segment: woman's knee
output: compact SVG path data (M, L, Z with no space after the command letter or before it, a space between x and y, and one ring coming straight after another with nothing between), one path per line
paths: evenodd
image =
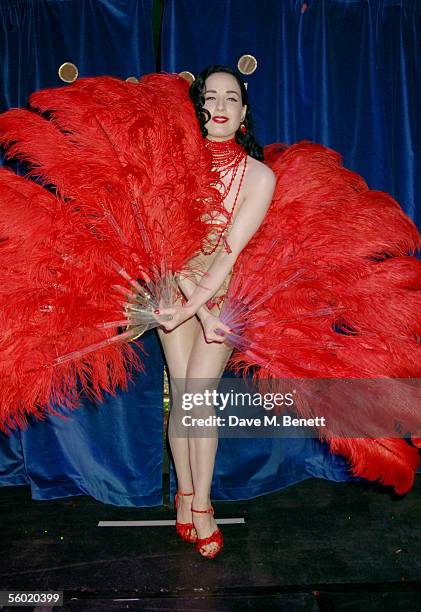
M190 382L195 379L209 381L214 380L219 380L223 374L233 349L224 343L207 343L202 333L203 338L198 336L191 351L189 360L187 365L186 380Z

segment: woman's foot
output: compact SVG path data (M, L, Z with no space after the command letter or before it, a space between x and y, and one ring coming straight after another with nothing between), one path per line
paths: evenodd
M215 513L210 503L200 504L195 499L192 504L193 522L197 533L196 548L201 555L205 557L212 558L221 551L223 544L223 538L221 530L217 526L213 513Z
M197 538L197 533L192 521L192 513L191 509L193 494L195 493L184 493L177 491L175 498L175 507L177 511L176 528L178 535L184 540L188 542L196 542Z

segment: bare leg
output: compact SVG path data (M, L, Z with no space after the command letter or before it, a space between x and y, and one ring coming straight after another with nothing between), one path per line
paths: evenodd
M172 399L174 400L172 378L177 380L177 386L186 379L188 360L196 335L201 332L201 327L197 317L192 317L174 330L167 332L158 328L158 334L162 344L169 370ZM175 437L176 425L174 421L178 416L178 411L174 409L174 401L169 416L168 431L169 441L176 471L179 490L183 492L193 492L193 484L190 463L188 437ZM188 523L192 522L191 506L192 502L192 496L186 497L180 496L177 514L177 520L181 523ZM192 535L196 535L193 530Z
M202 330L195 339L190 356L187 371L187 383L186 390L199 393L201 385L208 389L215 388L224 371L224 370L233 349L224 343L207 343ZM190 460L195 494L192 505L196 510L207 510L210 506L210 491L214 468L215 457L218 443L217 428L213 428L208 437L203 437L195 434L193 429L189 438ZM199 538L205 538L209 536L218 528L212 514L203 514L193 513L193 519ZM214 542L204 547L203 550L207 555L218 547ZM212 407L207 414L203 414L199 416L207 416L215 412Z
M158 328L159 337L162 343L170 374L170 381L177 379L177 393L183 392L190 383L196 388L203 380L212 379L217 382L222 375L232 350L231 348L222 343L207 343L200 322L195 316L168 333ZM175 435L177 421L180 415L179 407L176 400L171 407L168 433L177 476L179 490L184 492L195 491L195 497L181 497L177 514L177 520L182 523L193 522L191 507L194 500L194 507L199 510L209 509L210 503L210 492L217 446L217 430L212 431L210 437L179 437ZM200 538L207 538L216 528L216 522L211 514L194 514L194 522ZM212 552L217 545L211 544L205 547L206 554ZM180 382L190 380L184 389L180 389Z

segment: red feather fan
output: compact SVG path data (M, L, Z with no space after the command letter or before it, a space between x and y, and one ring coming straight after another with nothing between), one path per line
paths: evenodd
M244 373L251 370L262 391L285 385L285 379L294 379L300 390L300 401L296 407L301 417L325 416L328 426L319 428L319 436L330 443L332 451L343 455L350 461L353 474L394 486L399 493L411 487L419 459L418 450L398 437L369 437L368 431L391 431L398 422L405 432L419 432L421 421L421 385L394 380L391 388L382 377L421 379L421 262L412 255L421 247L421 237L413 223L391 197L382 192L370 191L361 177L342 167L340 154L325 147L307 142L301 142L287 148L277 145L266 147L265 158L277 176L277 186L272 203L261 227L238 258L221 317L235 332L228 338L237 348L227 366ZM344 401L346 393L344 382L354 378L353 393ZM367 379L376 379L376 392L371 394ZM338 378L334 393L326 379ZM365 403L357 410L358 402L363 395Z
M136 85L108 77L81 80L66 88L43 90L31 96L31 107L42 113L13 109L0 116L0 142L7 147L7 154L30 164L30 175L50 189L1 169L0 174L0 235L1 241L0 286L2 358L0 364L0 427L7 432L7 427L24 426L30 413L40 418L46 409L54 413L54 403L72 408L78 405L79 389L100 400L104 391L113 393L117 385L125 386L132 367L140 368L141 363L128 341L156 323L150 309L143 308L146 298L173 296L172 275L183 270L188 262L220 228L211 219L223 210L208 152L204 148L185 80L173 75L149 75ZM132 322L125 333L118 334L118 328ZM155 287L160 295L151 296Z

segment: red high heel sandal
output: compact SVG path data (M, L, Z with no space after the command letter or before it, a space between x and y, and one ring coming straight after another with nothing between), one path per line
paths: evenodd
M192 535L192 530L195 529L193 523L180 523L176 521L175 525L177 533L183 540L190 543L194 543L197 539L197 535ZM175 498L175 509L178 509L179 500L179 496L189 496L194 494L194 492L188 493L184 493L177 491Z
M223 536L221 531L218 527L211 535L206 538L201 538L197 537L195 547L202 556L208 558L213 558L222 550L223 546ZM217 549L208 553L202 551L203 547L212 543L216 543L218 547ZM210 513L214 514L214 509L212 506L206 510L198 510L191 508L191 512L202 513Z

